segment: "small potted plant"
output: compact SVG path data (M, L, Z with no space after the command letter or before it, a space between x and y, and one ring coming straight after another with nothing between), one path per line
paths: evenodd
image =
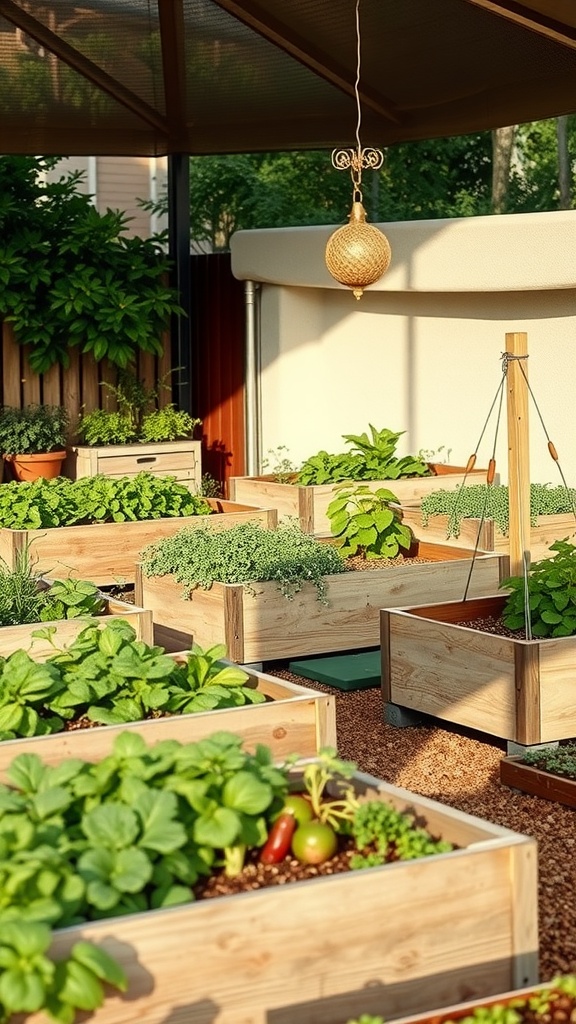
M37 404L31 404L22 408L4 406L0 411L0 449L4 462L9 465L16 480L33 480L39 477L54 478L60 475L66 454L66 445L69 420L67 410L61 406L52 406Z
M70 447L66 464L66 473L74 479L101 474L108 475L134 475L143 469L161 476L171 475L198 493L201 489L201 465L200 442L193 439L194 430L202 421L183 410L177 409L173 403L160 406L161 391L170 388L165 379L158 381L154 387L147 387L132 370L118 370L117 384L102 381L101 386L115 401L116 409L101 408L82 413L77 426L77 436L80 443Z

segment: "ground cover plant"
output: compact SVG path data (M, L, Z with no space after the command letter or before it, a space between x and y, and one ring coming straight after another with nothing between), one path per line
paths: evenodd
M295 524L282 524L276 529L267 529L256 523L246 522L228 529L213 532L201 529L189 530L185 527L172 536L147 546L142 553L141 560L142 571L145 576L161 576L172 574L177 583L182 583L184 596L196 588L209 589L214 582L250 584L265 581L276 581L281 592L290 600L308 582L315 586L320 600L325 600L325 576L346 571L345 561L332 545L319 542L311 536L304 534Z
M432 1020L437 1024L465 1024L565 1024L576 1019L576 975L557 976L537 991L520 996L515 996L472 1008L468 1013L453 1020L448 1013L436 1012L433 1017L422 1015L421 1020L428 1022ZM350 1021L346 1024L384 1024L384 1017L369 1014L362 1014Z
M366 480L397 479L401 477L430 475L431 471L427 463L418 455L409 455L398 458L395 453L399 439L404 432L393 432L386 428L379 430L370 424L370 435L365 432L359 435L343 435L343 439L348 442L349 450L343 453L331 454L322 450L306 459L295 476L294 482L303 485L312 485L334 483L352 480L357 481Z
M476 484L465 485L454 491L441 490L435 491L423 497L420 504L423 526L427 525L431 516L448 515L447 537L459 537L461 520L465 518L489 519L494 521L504 535L508 536L509 524L509 494L507 485L497 485ZM576 489L560 486L552 487L548 484L530 484L530 512L531 522L534 527L538 516L574 513L576 522Z
M249 675L237 666L222 663L226 650L221 644L204 651L196 644L179 662L169 656L162 647L150 645L136 639L136 632L125 619L113 619L103 629L96 624L87 625L70 644L61 649L54 647L54 653L41 663L36 661L22 649L0 660L0 740L51 734L91 723L113 725L144 720L152 717L199 712L264 702L264 695L248 685ZM33 635L52 641L56 628L48 626L34 631Z
M0 527L27 530L94 523L135 521L211 514L211 507L205 499L192 494L189 489L171 477L157 477L150 473L142 472L134 476L115 478L103 475L82 478L73 481L63 477L49 480L4 484L0 489Z
M524 751L521 762L552 774L568 778L576 781L576 743L570 742L554 748Z

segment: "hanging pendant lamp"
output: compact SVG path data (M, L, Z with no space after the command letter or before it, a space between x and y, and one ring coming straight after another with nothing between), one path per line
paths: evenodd
M357 71L355 85L355 94L358 114L356 136L356 149L335 149L332 154L332 164L337 169L349 169L353 184L352 207L349 217L349 223L333 232L326 245L325 260L328 271L335 280L351 289L357 300L361 298L364 288L378 281L388 269L391 259L391 249L387 238L379 229L367 223L367 214L362 202L362 171L368 169L379 170L383 163L382 151L371 148L363 149L360 141L361 111L359 91L360 71L360 37L359 0L356 1Z

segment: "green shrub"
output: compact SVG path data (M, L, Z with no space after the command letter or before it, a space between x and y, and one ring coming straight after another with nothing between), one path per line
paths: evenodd
M62 450L66 447L69 421L68 413L64 407L32 404L22 408L4 407L0 410L0 452L5 455L36 454Z

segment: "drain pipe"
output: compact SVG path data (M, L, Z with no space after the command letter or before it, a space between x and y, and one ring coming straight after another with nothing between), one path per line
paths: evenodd
M248 279L245 283L245 453L246 475L255 476L261 472L262 455L261 444L260 345L260 328L259 305L260 285Z

